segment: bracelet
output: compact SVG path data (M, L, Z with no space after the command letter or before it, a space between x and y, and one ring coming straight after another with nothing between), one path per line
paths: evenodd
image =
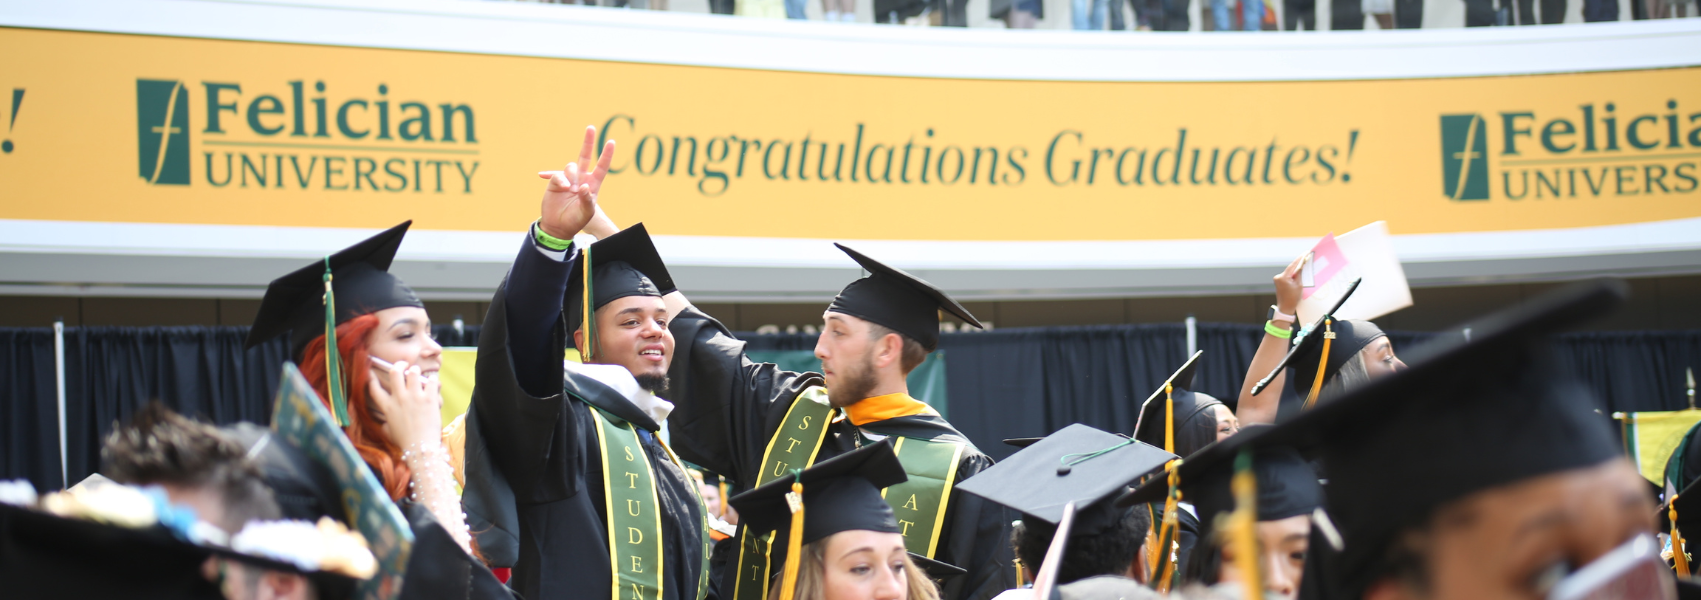
M1284 320L1292 322L1298 322L1297 315L1282 312L1276 305L1271 305L1270 310L1270 315L1269 319L1274 320Z
M533 236L535 241L549 249L557 251L563 251L569 249L573 243L571 239L563 239L552 236L544 231L541 226L534 224L533 231Z
M1289 330L1278 326L1272 321L1266 321L1264 329L1266 333L1272 336L1283 339L1290 339L1293 333Z

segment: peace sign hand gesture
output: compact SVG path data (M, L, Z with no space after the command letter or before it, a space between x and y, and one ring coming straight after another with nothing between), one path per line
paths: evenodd
M597 129L590 125L586 131L579 159L576 163L568 163L563 170L539 172L539 177L548 180L541 207L540 227L548 235L562 239L570 239L585 228L597 213L596 198L613 158L615 142L610 139L592 164Z

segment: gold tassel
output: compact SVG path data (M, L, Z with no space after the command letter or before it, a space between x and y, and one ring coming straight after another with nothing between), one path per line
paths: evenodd
M1230 516L1229 542L1234 548L1236 568L1240 571L1244 600L1262 600L1263 579L1260 572L1259 547L1256 533L1257 513L1256 479L1251 467L1251 456L1243 449L1236 459L1232 487L1236 508Z
M1148 503L1147 508L1149 515L1149 527L1145 546L1151 550L1147 560L1146 571L1149 577L1154 577L1160 566L1159 540L1162 523L1158 517L1157 509Z
M583 284L584 294L582 300L582 311L583 315L582 328L585 332L585 351L581 359L581 363L590 364L593 356L596 338L595 333L592 307L594 303L591 272L592 270L590 245L586 245L582 250L583 274Z
M804 524L803 485L795 480L791 487L792 491L786 497L792 511L791 524L787 545L787 554L784 566L780 600L793 600L799 568Z
M1678 497L1675 493L1670 500L1669 515L1672 526L1670 537L1675 572L1680 576L1687 577L1691 575L1689 562L1685 547L1687 543L1682 537L1677 525L1677 513L1675 504Z
M1172 393L1173 389L1171 383L1166 381L1165 385L1166 403L1166 422L1165 451L1171 454L1175 454L1174 429L1174 410L1173 397Z
M1319 395L1324 379L1332 340L1336 337L1332 329L1332 317L1325 317L1325 329L1321 356L1314 380L1306 400L1303 406L1303 410L1311 409Z
M1165 503L1163 524L1158 537L1159 543L1156 549L1159 554L1159 567L1156 571L1153 588L1162 593L1166 593L1170 590L1175 568L1173 555L1176 543L1176 533L1179 523L1177 513L1182 496L1179 486L1178 470L1182 459L1173 459L1166 466L1170 491Z
M1022 562L1019 558L1013 560L1013 562L1016 572L1016 588L1019 589L1025 587L1025 574Z

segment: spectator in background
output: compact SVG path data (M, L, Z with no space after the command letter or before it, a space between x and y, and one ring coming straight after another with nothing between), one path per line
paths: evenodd
M1689 16L1689 7L1695 4L1696 0L1646 0L1646 14L1649 19L1684 18ZM1542 23L1549 24L1546 1L1543 5Z
M1396 28L1405 29L1415 29L1422 28L1423 0L1394 0L1394 20Z
M1584 22L1591 22L1614 21L1619 20L1619 13L1618 0L1584 0L1582 15Z
M822 0L823 10L826 22L837 22L852 23L856 22L855 9L855 0Z
M1386 30L1394 28L1394 0L1362 0L1360 5L1362 13L1372 16L1380 29Z
M719 15L730 15L734 14L736 6L736 0L708 0L708 6L711 13Z
M1098 31L1104 29L1108 0L1071 0L1071 14L1073 30L1089 30Z
M783 0L784 11L787 19L802 20L807 20L806 7L806 0Z
M1317 31L1316 14L1316 0L1284 0L1284 30L1291 31L1307 30Z
M787 9L783 0L736 0L735 14L739 16L759 18L787 18Z
M1238 0L1241 10L1242 21L1241 29L1245 31L1257 31L1261 30L1264 8L1261 0ZM1212 0L1213 18L1213 31L1230 31L1235 29L1231 15L1230 0Z
M989 17L996 20L1003 20L1009 29L1035 29L1038 19L1043 18L1043 5L1041 0L991 0L989 8Z
M1190 27L1190 20L1188 14L1188 0L1129 0L1135 11L1138 31L1187 31Z
M1364 25L1364 14L1361 8L1361 0L1331 0L1331 30L1362 30Z

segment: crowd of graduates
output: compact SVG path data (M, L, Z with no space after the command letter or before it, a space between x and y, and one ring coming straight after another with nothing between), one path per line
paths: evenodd
M102 451L102 473L69 489L42 493L26 482L0 483L0 588L6 598L485 598L649 600L966 600L1196 598L1416 599L1421 598L1666 599L1696 597L1684 537L1690 484L1701 477L1701 445L1679 444L1662 494L1633 468L1594 397L1550 356L1547 336L1613 311L1626 296L1622 282L1588 281L1472 321L1470 331L1399 352L1373 322L1322 316L1299 323L1301 259L1273 277L1277 298L1239 397L1220 399L1192 390L1197 353L1143 401L1134 432L1107 432L1076 423L1042 438L1004 440L1021 449L997 464L932 408L909 395L905 376L938 347L941 313L978 327L975 316L932 284L847 246L837 246L868 275L850 282L824 311L816 352L821 372L793 372L749 359L740 340L678 290L643 224L620 228L598 199L616 143L596 149L591 129L577 161L548 172L538 220L517 237L514 264L496 289L478 341L475 394L464 420L441 429L440 356L422 300L388 268L410 225L403 223L274 280L250 332L250 345L289 335L292 357L273 424L208 425L151 404L115 426ZM1281 389L1305 398L1298 410L1277 410ZM621 211L642 217L643 199L621 199ZM328 438L291 434L319 422Z

